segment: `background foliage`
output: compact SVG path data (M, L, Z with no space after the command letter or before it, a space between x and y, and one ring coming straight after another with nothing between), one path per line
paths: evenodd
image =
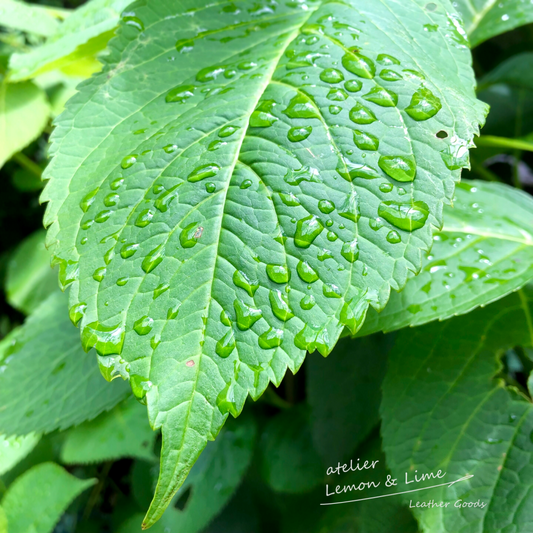
M464 171L451 206L444 206L442 230L434 236L432 250L422 255L422 270L400 293L394 291L381 314L371 307L362 328L352 340L350 330L326 359L312 352L295 375L289 371L278 388L261 382L262 397L248 400L239 419L230 418L214 442L209 443L153 532L346 532L368 533L530 531L533 527L533 454L531 401L533 357L533 198L533 74L533 4L524 0L510 0L498 3L479 0L457 3L471 42L478 97L492 108L471 156L471 171ZM130 386L119 378L108 383L99 376L126 370L101 358L99 371L94 351L83 352L77 331L69 322L79 322L84 309L68 305L55 280L69 280L68 264L51 269L42 223L45 208L39 204L42 174L49 161L49 139L54 122L78 84L103 68L97 58L104 51L130 1L34 2L0 0L0 174L4 189L0 199L0 270L4 291L0 311L0 533L137 532L151 500L159 474L158 458L162 447L161 435L149 427L145 407L132 396ZM473 473L468 481L403 498L393 497L344 505L324 506L325 488L392 476L402 480L405 471L434 471L441 468L455 479ZM409 509L407 503L462 499L487 501L486 508L450 511ZM376 471L327 476L325 469L350 460L379 460ZM455 111L474 132L482 110L471 105ZM122 23L128 39L138 37L135 16L126 9ZM335 496L338 501L371 495L366 492ZM273 120L268 107L258 108L261 120ZM252 188L242 188L239 203L245 204ZM243 164L241 179L250 178L250 169ZM303 361L304 349L292 367L297 368ZM421 126L418 134L425 138L430 134ZM383 487L379 494L401 490ZM254 289L240 279L241 289ZM399 278L390 285L400 288Z

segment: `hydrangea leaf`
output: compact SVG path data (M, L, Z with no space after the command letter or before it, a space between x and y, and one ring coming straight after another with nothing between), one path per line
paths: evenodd
M455 315L466 313L478 306L488 304L523 286L533 278L533 200L529 194L503 184L466 180L457 186L453 207L445 206L443 230L434 236L434 245L426 256L421 273L408 281L405 288L399 293L393 293L385 309L380 313L370 310L364 325L357 335L363 336L378 331L389 331L408 326L416 326L436 319L443 320Z
M7 472L21 460L29 454L40 440L40 435L29 434L21 437L10 437L0 436L0 476L4 475Z
M447 473L440 480L430 479L415 485L419 487L455 481L467 475L474 476L457 484L408 495L423 533L512 531L523 532L529 531L533 522L533 503L532 499L533 473L533 404L514 388L507 388L503 379L496 378L503 368L499 358L505 350L517 345L533 347L533 329L531 318L533 299L533 288L529 285L512 295L483 309L442 323L434 323L399 335L396 347L390 354L388 372L383 384L382 431L384 449L393 477L398 479L397 491L408 490L414 485L405 485L406 478L412 482L414 474ZM448 502L448 507L416 507L417 503L430 500ZM486 505L458 507L454 504L459 500L459 504L478 501Z
M30 4L16 0L2 0L0 7L0 25L4 27L10 28L48 37L57 32L60 25L60 21L68 15L68 11L34 4Z
M108 385L96 367L94 353L85 354L79 345L79 335L70 323L66 308L67 300L65 295L57 291L44 301L25 322L23 326L14 331L7 342L2 344L3 353L0 357L0 433L22 435L32 432L50 432L56 429L63 429L93 418L103 411L111 408L128 395L129 388L121 379Z
M345 325L357 331L369 306L384 307L391 288L401 289L410 273L420 269L421 252L431 245L432 229L441 225L443 203L450 200L486 107L475 99L469 48L449 2L440 2L430 11L422 1L370 3L305 1L283 3L242 1L199 5L191 0L178 4L167 0L152 4L141 0L129 8L111 45L101 73L83 84L58 121L42 199L49 202L44 220L63 286L71 285L71 308L85 310L80 324L84 348L95 346L106 373L129 377L135 394L146 399L152 426L163 430L161 479L145 525L149 526L160 516L208 440L215 437L229 413L238 415L248 394L257 399L270 381L279 384L287 368L295 373L308 350L329 354ZM424 31L425 23L441 31Z
M97 479L79 479L72 475L55 463L42 463L28 470L11 484L2 500L2 505L5 515L9 532L26 533L51 533L63 513L70 503L82 492L96 483Z
M34 84L30 82L15 84L4 82L0 83L0 167L15 154L27 146L41 134L48 121L50 109L45 92Z
M490 38L526 24L533 22L533 3L529 0L459 0L453 3L461 14L472 46L476 46L481 43Z

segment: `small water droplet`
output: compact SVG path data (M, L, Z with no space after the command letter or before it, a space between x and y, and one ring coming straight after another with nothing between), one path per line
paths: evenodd
M386 54L379 54L377 57L377 62L382 65L388 66L393 65L400 65L400 61L396 58L390 55Z
M317 111L310 98L303 94L299 93L291 99L288 106L283 112L284 114L293 119L308 119L313 118L320 119L320 116Z
M358 241L357 239L353 239L352 241L344 243L341 250L341 254L345 259L351 263L353 263L357 260L359 256L359 252Z
M136 163L138 156L137 154L133 154L124 157L121 162L121 166L123 169L127 169L131 167Z
M151 317L143 316L135 322L133 328L136 333L141 336L147 335L153 329L153 325L154 321Z
M362 88L362 82L359 80L354 80L356 79L352 80L347 80L344 84L344 88L349 92L354 93L360 91Z
M380 73L379 75L383 80L391 82L399 81L399 80L403 79L403 76L395 71L394 71L390 69L383 69Z
M390 177L400 182L410 182L415 179L416 171L416 163L413 156L381 156L378 163L381 169Z
M412 231L423 227L429 215L429 208L427 204L421 201L417 201L410 203L400 203L392 201L387 201L380 204L378 211L378 215L401 230Z
M164 245L159 245L151 251L148 254L144 259L141 266L145 273L149 273L155 269L163 260L165 256L164 249Z
M252 180L248 179L245 179L240 185L240 189L245 190L243 189L247 189L253 185L253 184Z
M287 266L285 265L267 264L266 269L267 274L270 279L274 282L280 284L288 283L290 276L290 272Z
M87 304L85 302L81 302L74 305L69 309L69 317L74 326L77 326L79 322L83 317L87 308Z
M272 113L273 108L276 104L274 100L265 100L258 105L255 110L251 115L249 121L250 127L264 128L272 126L273 123L278 120Z
M258 343L261 349L272 349L281 346L283 339L283 330L277 329L272 327L258 337Z
M239 270L236 270L233 275L233 282L236 286L245 290L249 294L252 298L259 287L259 281L256 279L251 279L243 272Z
M363 125L370 124L376 121L377 119L373 112L368 108L359 103L358 103L349 111L349 117L354 123Z
M378 86L373 88L367 93L363 97L363 98L380 106L385 107L396 107L398 100L398 95L392 91L388 90Z
M216 343L215 351L218 356L222 358L227 358L232 353L236 346L235 338L232 330L230 330Z
M328 298L338 298L336 299L342 298L342 294L340 289L339 288L339 287L334 284L329 283L325 283L323 286L323 294Z
M189 182L197 182L207 178L213 177L217 175L220 169L220 166L216 164L206 164L196 168L191 172L187 178Z
M326 83L333 84L342 82L344 79L344 75L340 70L333 68L328 68L323 70L320 74L320 79Z
M154 291L153 296L154 300L158 298L160 296L170 288L170 285L167 283L161 283Z
M311 125L306 127L292 127L289 131L287 135L288 139L292 142L300 142L308 138L312 131Z
M318 235L323 231L324 227L319 218L314 215L311 215L298 221L296 231L294 238L294 242L297 247L304 248L309 248Z
M230 125L226 126L225 126L219 131L218 136L224 138L231 136L240 128L236 126Z
M126 259L132 256L136 253L139 248L140 244L130 243L122 246L120 253L121 257L125 259Z
M396 244L401 242L401 237L398 232L394 231L396 230L392 230L388 233L386 238L388 242L392 244Z
M365 150L374 151L378 150L379 146L379 141L377 137L369 133L364 132L359 130L354 130L353 134L354 144L361 150Z
M372 79L375 74L375 66L373 61L369 58L358 53L358 48L353 48L342 57L342 64L346 70L360 77L367 79Z
M316 303L315 299L313 295L306 295L301 299L300 303L300 307L305 310L309 310L313 308Z

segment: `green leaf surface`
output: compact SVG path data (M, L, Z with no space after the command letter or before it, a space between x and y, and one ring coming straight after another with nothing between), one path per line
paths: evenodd
M7 519L5 515L5 513L2 507L0 505L0 533L8 533L7 526Z
M192 469L189 476L176 495L176 501L179 505L169 508L162 517L161 526L166 533L196 533L204 530L209 523L226 505L241 482L252 459L256 435L256 423L252 417L244 415L239 421L229 423L221 432L215 442L209 444ZM143 516L139 515L127 520L118 533L130 533L139 531ZM158 524L153 528L157 531Z
M61 20L66 16L68 12L58 9L28 3L16 0L1 0L0 5L0 26L27 32L47 37L53 35L59 28Z
M418 501L452 502L447 508L438 507L413 509L424 532L431 533L481 533L510 531L524 533L531 531L533 522L533 406L530 399L507 387L502 379L496 378L502 366L498 359L506 349L518 345L533 346L533 287L529 285L495 304L462 317L405 332L399 336L395 350L389 356L389 369L383 385L382 418L382 434L385 453L394 478L398 479L398 491L455 481L467 475L475 476L448 487L441 487L406 496L415 506ZM413 480L415 474L437 473L439 469L447 474L443 477L406 485L405 479ZM484 507L456 507L457 500L485 503Z
M40 435L29 434L29 435L18 437L11 436L13 437L0 436L0 477L7 472L21 460L31 452L40 439Z
M377 331L389 331L409 326L416 326L436 319L443 320L455 315L466 313L479 306L488 304L518 289L533 278L533 199L530 195L504 184L465 180L457 187L453 207L445 207L443 231L434 236L434 246L425 259L422 272L410 280L401 293L393 293L385 310L380 313L371 310L363 327L358 334L362 336Z
M10 81L16 81L28 79L53 69L67 66L81 59L92 56L105 48L118 22L120 13L130 4L132 0L91 0L77 9L60 25L58 29L45 44L25 53L16 53L11 56L9 77Z
M10 305L28 315L53 292L58 290L57 273L50 266L50 254L45 247L45 234L44 230L39 230L21 242L10 258L7 265L5 286L6 298Z
M162 475L146 524L152 524L163 511L207 441L215 437L229 413L238 415L248 394L257 399L270 381L279 384L287 368L296 372L308 350L329 354L345 325L356 331L369 305L383 308L392 286L398 290L420 265L421 250L430 247L432 227L441 225L442 203L451 199L461 168L468 164L468 149L486 110L475 98L469 52L450 3L439 3L433 12L420 0L355 3L302 2L274 5L246 0L201 6L191 0L178 4L166 0L155 5L142 1L133 5L124 18L101 74L86 82L57 123L43 200L49 202L45 219L63 285L72 285L70 306L87 305L81 324L84 347L95 346L110 369L118 353L128 362L134 393L145 395L144 382L153 384L147 395L151 424L163 430ZM425 23L448 28L442 32L422 31Z
M64 429L95 417L103 411L111 408L128 395L128 388L122 380L109 384L103 379L95 362L95 353L85 354L79 345L78 333L69 320L66 310L66 296L61 293L54 293L40 305L12 337L0 367L0 432L7 435L34 432L49 432L55 429Z
M89 487L96 483L96 479L81 480L71 475L58 465L53 463L43 463L30 469L12 483L1 501L7 519L8 533L51 533L55 525L68 505L80 494Z
M309 355L306 364L306 396L311 409L311 420L313 440L325 463L329 465L345 460L356 447L366 439L371 431L379 423L379 407L381 399L381 383L385 374L386 356L394 337L375 336L356 340L342 340L326 360L318 354Z
M533 22L533 4L528 0L458 0L454 4L461 13L470 42L473 47L485 41L490 38L526 24Z
M145 408L133 398L117 405L109 412L100 414L96 419L84 423L77 427L71 429L66 435L61 452L61 461L65 464L102 462L126 457L150 460L156 459L153 452L154 443L156 435L149 426Z
M48 121L50 109L44 91L31 82L12 84L0 82L0 167L17 152L23 149L41 134Z
M325 470L320 456L312 443L311 420L309 409L305 406L300 405L294 408L282 412L269 420L261 437L261 472L264 479L271 488L278 492L294 494L308 492L324 481Z

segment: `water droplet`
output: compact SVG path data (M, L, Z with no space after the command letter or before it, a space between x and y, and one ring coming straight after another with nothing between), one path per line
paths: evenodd
M222 147L227 145L228 143L224 141L218 140L213 140L208 146L208 151L215 151Z
M369 179L375 179L379 177L379 175L375 169L367 165L355 164L343 156L339 156L338 164L336 170L342 178L350 182L356 178Z
M119 286L125 286L129 280L129 277L122 277L118 279L117 278L116 284Z
M415 179L416 171L416 163L413 156L381 156L378 163L381 169L390 177L400 182L410 182Z
M119 199L119 195L115 193L111 193L105 197L104 200L104 205L107 207L112 207L116 205L118 203Z
M113 212L112 210L103 210L97 214L94 220L98 223L102 223L105 222L112 216Z
M154 291L153 296L154 300L160 296L170 288L170 285L167 283L161 283Z
M320 74L320 79L326 83L333 84L342 82L344 79L344 75L340 70L333 68L328 68L323 70Z
M149 273L155 269L161 262L165 256L165 251L163 245L159 245L151 251L149 253L144 259L141 266L145 273Z
M316 303L315 299L313 295L306 295L301 299L300 303L300 307L305 310L309 310L313 308Z
M222 358L226 358L232 353L236 346L236 341L232 330L230 330L216 343L215 351L218 356Z
M206 67L197 72L196 79L198 82L205 83L216 80L219 75L224 74L226 70L226 66L213 66L209 67Z
M357 199L357 195L356 191L352 190L352 191L341 208L339 214L340 216L353 222L357 222L359 220L360 216ZM342 226L340 229L344 229Z
M375 66L372 60L358 53L356 48L353 48L342 57L342 64L346 70L363 78L370 79L374 77L375 73Z
M342 107L335 105L330 105L328 109L329 109L329 112L333 115L337 115L342 111Z
M93 346L99 355L103 356L114 355L121 355L125 334L124 328L119 324L112 326L105 326L96 321L85 326L82 331L81 336L82 347L87 353Z
M81 202L80 203L80 207L84 213L88 211L89 207L91 206L94 201L95 197L99 190L99 188L96 188L84 196Z
M265 100L258 105L255 110L251 115L249 121L250 127L254 127L263 128L272 126L273 123L278 120L272 113L272 109L276 104L274 100Z
M124 12L122 18L126 25L133 27L139 31L143 31L144 29L144 25L142 21L137 17L135 15L133 12Z
M445 150L441 151L441 157L448 169L453 170L457 170L468 166L469 162L468 143L454 135L450 140L450 145Z
M283 340L283 331L279 329L273 328L271 327L270 329L262 334L258 338L258 342L259 346L263 349L272 349L278 347L282 344Z
M287 321L294 316L285 295L279 290L271 290L269 294L269 298L273 314L279 319L283 321Z
M388 183L382 183L379 187L380 191L384 193L388 193L392 191L394 187L393 186L393 185L387 182Z
M362 88L362 82L358 80L347 80L344 84L344 88L349 92L354 93L360 91Z
M224 138L231 136L240 128L236 126L228 125L229 126L225 126L219 131L218 136Z
M318 202L318 206L319 210L323 213L328 214L334 211L335 209L335 204L327 199L323 199Z
M359 256L359 252L358 241L357 239L353 239L352 241L344 243L341 250L341 254L345 259L351 263L353 263L357 260Z
M252 307L241 301L236 299L234 302L234 307L236 314L236 319L237 325L240 330L246 330L250 328L256 322L263 316L261 310Z
M320 119L320 116L317 111L310 98L309 98L303 94L299 93L291 99L287 108L283 112L284 114L293 119L306 119L315 118Z
M301 205L299 200L293 193L289 192L282 192L280 193L279 194L280 198L285 205L292 207Z
M121 162L121 166L123 169L127 169L131 167L136 163L138 155L137 154L133 154L124 157Z
M323 286L323 294L328 298L342 298L341 290L335 284L325 283Z
M415 120L420 121L426 120L436 115L442 107L440 99L433 94L430 90L422 86L413 94L409 107L408 106L405 110L408 115Z
M412 231L423 227L429 214L429 208L427 204L421 201L416 201L412 203L400 203L392 201L387 201L380 204L378 211L378 215L401 230Z
M210 193L214 193L216 190L216 184L212 182L209 182L205 184L205 186L206 192Z
M85 302L81 302L72 306L69 310L69 317L74 326L77 326L79 322L83 317L87 308L87 304Z
M344 89L338 88L332 88L328 93L327 98L331 101L344 101L348 98L348 94L347 93Z
M126 259L132 256L136 253L139 248L139 244L130 243L122 246L120 253L121 257L125 259Z
M176 318L177 318L181 306L180 302L173 307L169 308L167 311L167 320L172 320Z
M391 82L400 81L398 80L404 79L402 75L390 69L383 69L380 73L379 75L383 80Z
M267 264L266 269L267 274L270 279L274 282L280 284L288 283L290 276L290 272L287 266L285 265Z
M329 258L333 258L333 255L330 250L326 249L322 248L324 249L320 249L317 255L317 259L322 262Z
M311 125L306 127L292 127L289 131L287 137L292 142L300 142L308 138L312 131Z
M396 230L391 230L387 235L387 237L386 238L389 243L396 244L401 242L401 237L398 232L394 231Z
M363 97L363 98L380 106L385 107L396 107L398 100L398 95L392 91L387 90L382 87L377 86L372 89L367 93Z
M100 267L94 271L93 276L92 276L95 281L100 282L102 281L106 273L106 267Z
M349 116L352 121L357 124L370 124L376 121L377 119L373 112L368 108L359 103L358 103L349 111Z
M396 58L390 55L386 54L379 54L377 57L377 61L379 64L388 66L393 65L400 65L400 61Z
M221 167L216 164L209 164L198 167L191 172L187 178L189 182L197 182L207 178L213 177L217 175Z
M228 327L232 326L231 325L231 320L227 314L223 309L220 314L220 320L222 324Z
M242 288L249 294L252 298L259 287L259 281L256 279L251 279L243 272L239 270L236 270L233 275L233 282L236 286Z
M323 225L319 218L314 215L311 215L298 221L296 231L294 238L294 242L297 247L304 248L310 247L313 242L324 229Z
M201 225L200 227L197 222L192 222L185 227L180 233L179 240L180 238L180 243L183 248L191 248L195 246L202 235L204 229Z
M154 320L147 316L143 316L135 322L133 328L135 332L139 335L143 336L149 334L153 328Z
M301 260L297 266L297 272L300 278L306 283L313 283L319 279L317 272L305 261Z
M299 185L302 181L315 182L319 182L319 172L317 169L307 166L303 166L302 168L295 170L289 168L284 178L285 182L289 184L294 186Z
M150 209L144 209L138 216L135 223L136 226L142 228L146 227L151 222L154 215L154 212Z
M357 147L361 150L365 150L374 151L378 150L379 145L379 141L377 137L371 134L363 132L359 130L354 130L353 135L354 142Z
M112 190L116 190L120 188L123 184L124 183L124 179L121 177L119 177L111 182L110 187Z

